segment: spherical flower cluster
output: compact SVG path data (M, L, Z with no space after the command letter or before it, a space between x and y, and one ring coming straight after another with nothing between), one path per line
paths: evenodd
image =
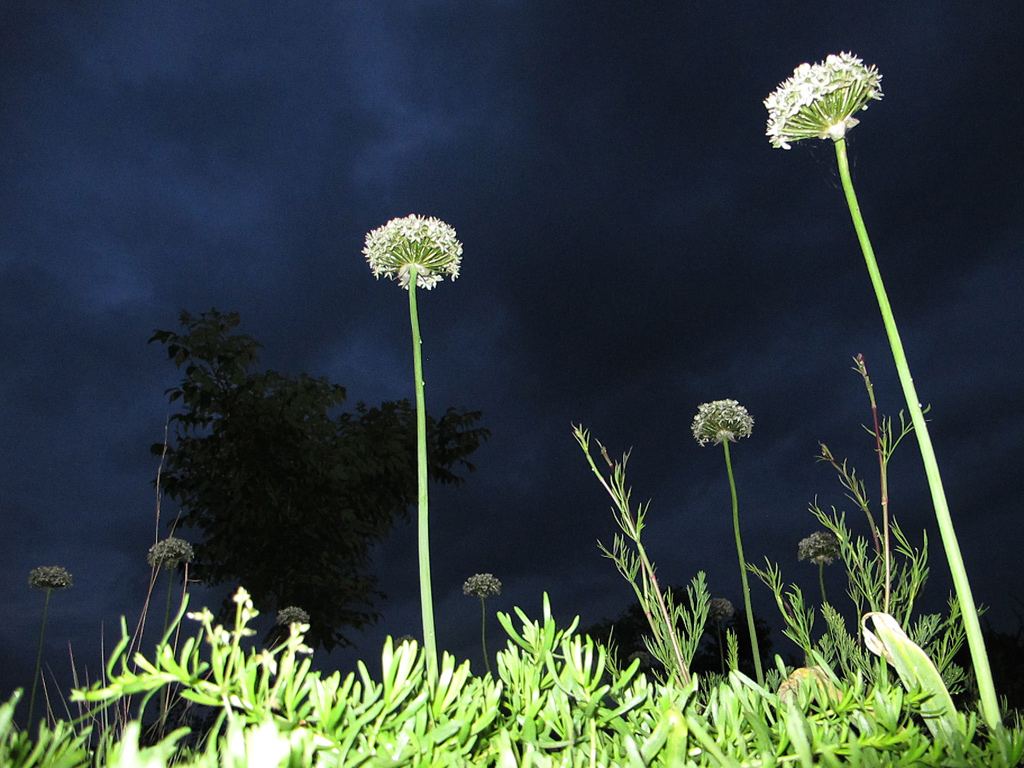
M403 218L396 218L367 234L363 251L375 277L385 275L390 279L398 278L400 286L408 290L410 286L410 268L415 266L417 286L429 290L449 274L453 281L458 277L462 250L462 245L451 226L436 218L410 215Z
M811 138L839 140L860 121L851 115L867 108L871 100L881 100L883 95L880 88L881 75L874 66L864 66L861 59L849 53L828 56L824 62L813 65L804 63L764 101L768 114L766 134L774 148L791 149L790 142Z
M295 606L289 606L278 610L276 621L277 625L286 626L293 623L300 624L309 624L309 614L304 610Z
M818 531L798 542L798 560L809 560L813 563L828 565L840 556L841 552L840 543L835 535L826 531Z
M192 561L194 557L194 551L192 546L189 542L173 537L168 538L158 542L148 550L147 561L150 566L158 568L162 567L173 568L182 562L187 563Z
M732 617L735 613L735 609L730 600L723 598L713 598L709 600L708 609L708 619L713 622L717 623L723 619Z
M703 446L709 442L719 444L726 440L734 442L740 438L750 436L754 421L745 408L734 400L726 399L700 405L692 426L693 435L699 444Z
M72 574L65 568L57 566L42 566L31 570L28 582L31 587L47 590L55 590L69 588L73 586Z
M499 595L501 591L501 582L490 573L472 575L463 585L463 594L470 596L477 596L484 598L491 596Z

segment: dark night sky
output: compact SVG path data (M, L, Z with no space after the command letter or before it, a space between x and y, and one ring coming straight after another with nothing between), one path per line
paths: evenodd
M374 280L361 253L365 232L409 212L437 216L454 226L465 247L461 278L419 295L429 406L481 408L494 437L474 456L479 469L464 487L432 495L434 585L440 646L477 659L479 602L460 593L468 575L492 571L505 585L488 607L539 615L544 590L561 620L615 617L629 605L632 592L595 545L616 533L608 503L569 432L580 421L615 454L633 448L630 479L637 500L652 499L647 541L663 582L682 584L703 568L713 593L741 602L722 450L697 446L688 430L698 403L735 397L755 416L754 434L733 449L747 556L780 562L784 576L814 592L816 568L796 560L797 542L819 527L806 511L813 498L848 509L850 522L864 529L828 468L814 461L819 440L853 461L876 491L867 399L850 357L865 354L886 414L903 406L877 308L840 190L831 144L802 142L788 152L769 147L762 101L798 64L848 50L880 68L884 94L850 135L855 181L922 399L931 404L932 434L975 594L997 626L1014 629L1022 606L1024 383L1022 95L1024 15L1015 3L903 2L572 3L503 1L332 3L7 2L0 11L0 382L4 405L0 450L1 686L29 684L43 599L25 584L31 567L58 564L73 571L75 588L51 600L45 657L60 680L69 675L68 644L93 677L124 613L133 623L144 599L154 527L156 460L148 453L172 411L163 392L180 380L161 346L145 344L155 328L175 329L179 311L239 311L245 331L264 343L263 363L282 372L325 375L348 388L351 404L413 396L406 294L392 282ZM351 649L321 661L324 669L377 658L382 636L419 632L414 529L403 526L377 553L385 618ZM925 607L941 610L950 586L915 443L910 440L893 461L892 509L916 543L928 528L934 569ZM766 587L754 584L755 611L776 628L782 625Z

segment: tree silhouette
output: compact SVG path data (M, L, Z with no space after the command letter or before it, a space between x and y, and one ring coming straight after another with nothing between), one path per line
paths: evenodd
M149 341L165 344L169 358L185 375L180 385L167 391L171 403L180 400L185 409L170 418L177 430L167 449L162 478L163 492L181 505L180 524L202 533L189 574L209 586L233 582L245 587L263 613L295 605L309 613L311 628L306 643L327 649L352 644L342 628L360 629L380 617L375 605L382 596L370 568L370 547L387 536L416 495L415 412L408 400L383 403L377 408L358 403L354 413L340 412L346 389L321 378L285 376L274 371L253 372L261 345L248 335L231 333L241 322L238 313L222 314L213 309L197 317L182 312L183 333L157 330ZM464 481L453 468L475 469L468 459L490 432L475 426L482 414L451 408L438 420L428 418L428 458L432 480L454 485ZM151 448L157 456L166 449L159 443ZM223 612L234 611L228 597Z

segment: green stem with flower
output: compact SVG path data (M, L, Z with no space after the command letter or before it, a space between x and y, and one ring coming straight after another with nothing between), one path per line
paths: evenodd
M481 605L481 630L482 648L486 672L491 675L491 669L489 663L489 656L486 643L486 599L491 596L499 595L501 591L501 582L490 573L476 574L468 579L463 586L463 595L479 597Z
M840 543L833 533L825 531L817 531L799 542L798 547L798 560L809 560L818 566L819 584L822 597L822 604L827 602L823 575L824 567L840 556Z
M978 687L983 716L990 728L998 728L1002 721L977 610L953 525L922 406L916 390L899 333L862 216L850 173L845 140L846 132L860 122L852 115L868 108L870 101L882 99L879 71L873 66L865 67L861 60L849 53L828 56L825 62L815 65L803 64L764 101L769 114L766 132L773 146L789 150L791 142L810 138L833 139L844 193L873 287L921 453L940 533L963 618Z
M417 286L430 290L448 275L454 280L458 277L462 247L453 228L436 218L412 215L393 220L367 234L363 251L375 277L386 276L390 279L398 279L401 287L409 291L409 306L413 345L414 383L416 396L419 577L424 650L428 673L431 679L437 679L438 669L430 570L428 473L426 447L426 414L420 332L416 296Z
M28 584L32 587L45 590L45 598L38 645L36 665L33 677L33 683L29 707L28 724L31 729L33 721L35 701L41 672L41 663L44 645L44 639L50 599L53 591L69 588L74 585L72 575L65 568L58 566L41 566L30 571Z
M728 443L750 435L754 421L746 409L734 400L722 400L701 404L692 426L694 436L700 446L712 441L723 445L731 496L734 534L739 561L744 602L756 677L759 684L765 685L747 575L748 566L743 551L738 512L738 499Z

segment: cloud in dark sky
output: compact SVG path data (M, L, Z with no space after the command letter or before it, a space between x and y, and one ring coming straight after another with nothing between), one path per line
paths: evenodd
M815 574L795 562L796 542L814 529L807 502L846 504L828 469L812 460L821 440L872 476L866 397L849 358L865 353L885 412L896 415L903 402L839 185L832 148L824 143L773 151L765 138L763 98L800 63L849 49L880 68L885 95L850 136L855 178L922 398L931 404L935 443L977 598L1011 626L1023 593L1015 556L1024 530L1020 515L1024 372L1021 347L1022 223L1020 12L996 3L729 4L713 5L590 3L585 7L509 2L239 5L202 3L7 4L0 14L0 324L5 412L0 484L4 610L0 677L5 689L28 683L40 600L24 584L37 564L63 564L75 574L75 589L52 602L47 659L63 678L67 638L95 669L101 621L110 640L121 614L138 615L148 574L144 555L154 536L155 461L148 452L171 412L163 392L179 379L160 349L145 343L155 328L173 329L181 309L238 311L271 368L328 376L368 403L412 396L405 295L391 282L374 282L360 252L365 232L408 212L439 216L455 226L466 248L462 276L421 298L428 402L482 409L493 434L465 488L440 490L431 502L440 642L460 655L474 655L476 604L460 593L466 576L489 570L506 585L489 607L537 612L546 590L559 617L596 621L624 610L631 593L593 543L611 540L615 523L568 430L581 421L616 454L629 449L636 499L653 498L649 544L664 581L681 584L705 568L712 590L738 600L725 475L719 452L695 445L688 428L698 403L731 396L756 418L754 434L734 451L748 557L780 560L786 578L808 581ZM418 631L414 533L405 526L377 552L386 616L354 649L326 663L376 656L380 636ZM914 444L909 442L893 462L895 510L915 540L928 527L932 554L931 606L940 609L949 585ZM757 588L754 609L779 626L768 591Z

